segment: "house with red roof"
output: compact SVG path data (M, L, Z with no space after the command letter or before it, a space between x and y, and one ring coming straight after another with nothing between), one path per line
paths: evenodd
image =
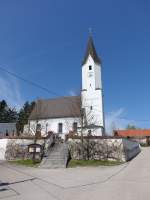
M150 145L150 129L131 129L127 130L114 130L114 136L122 137L126 138L130 138L130 139L138 141L141 144L145 144Z

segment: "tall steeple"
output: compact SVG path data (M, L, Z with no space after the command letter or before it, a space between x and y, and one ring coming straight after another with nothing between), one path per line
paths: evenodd
M91 34L89 36L86 52L82 63L82 108L84 108L87 122L88 125L92 125L95 128L91 128L87 130L91 132L92 132L93 135L103 135L104 133L105 126L104 119L103 96L102 82L101 65L101 59L98 57Z
M101 60L98 56L96 51L92 37L91 33L90 35L89 33L89 37L87 46L86 51L82 64L83 66L85 64L89 56L90 54L96 64L101 64Z

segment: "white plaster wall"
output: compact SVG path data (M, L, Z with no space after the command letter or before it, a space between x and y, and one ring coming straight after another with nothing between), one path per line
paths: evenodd
M102 89L102 76L101 69L101 65L99 65L95 64L95 88L99 88Z
M101 65L96 64L90 54L86 62L82 67L82 90L85 90L86 89L90 91L95 90L97 88L103 89L102 88L102 80L101 69ZM89 66L92 66L92 70L89 70ZM90 85L91 83L91 87Z
M41 120L40 119L38 123L40 123L42 128L42 132L41 130L43 136L50 131L51 131L58 134L58 124L61 123L63 124L63 127L62 134L59 135L64 139L66 134L70 133L69 132L69 131L73 131L73 123L76 122L78 123L78 126L80 126L80 119L78 118L54 118L56 119L51 119ZM34 130L33 131L32 133L35 134L36 121L32 120L30 122L30 131Z
M90 92L88 93L85 91L82 92L82 107L86 109L87 117L91 118L91 115L95 116L94 117L93 122L97 122L94 124L102 126L104 125L103 118L103 111L102 96L102 92L101 90L97 90L94 92ZM92 105L92 111L90 108Z
M6 148L8 140L9 139L0 139L0 160L5 160L5 156Z
M82 66L82 90L87 89L87 90L91 90L92 88L92 91L95 87L95 64L93 59L89 54L89 56L86 63ZM92 66L92 70L89 70L89 66L91 65ZM91 82L91 87L90 85Z

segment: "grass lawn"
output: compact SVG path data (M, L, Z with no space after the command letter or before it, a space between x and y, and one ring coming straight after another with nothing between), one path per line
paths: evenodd
M32 167L34 167L39 166L37 165L41 162L35 162L35 163L30 159L26 159L28 160L17 160L9 161L9 163L21 165Z
M107 161L95 160L70 160L68 164L68 166L69 168L81 166L81 167L90 166L113 166L123 164L123 162L117 161L109 161L105 160Z

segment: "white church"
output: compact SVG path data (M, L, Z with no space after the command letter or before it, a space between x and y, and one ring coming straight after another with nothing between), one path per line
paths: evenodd
M40 127L42 135L46 135L49 131L59 135L61 138L65 138L65 134L72 133L80 135L81 131L84 135L89 134L93 135L100 136L104 135L105 131L104 112L103 95L102 82L102 78L101 69L102 65L101 61L96 52L93 41L92 37L90 34L88 41L86 52L82 64L82 88L80 96L74 96L62 97L54 99L42 99L37 101L35 106L29 118L28 132L35 133L36 126Z

